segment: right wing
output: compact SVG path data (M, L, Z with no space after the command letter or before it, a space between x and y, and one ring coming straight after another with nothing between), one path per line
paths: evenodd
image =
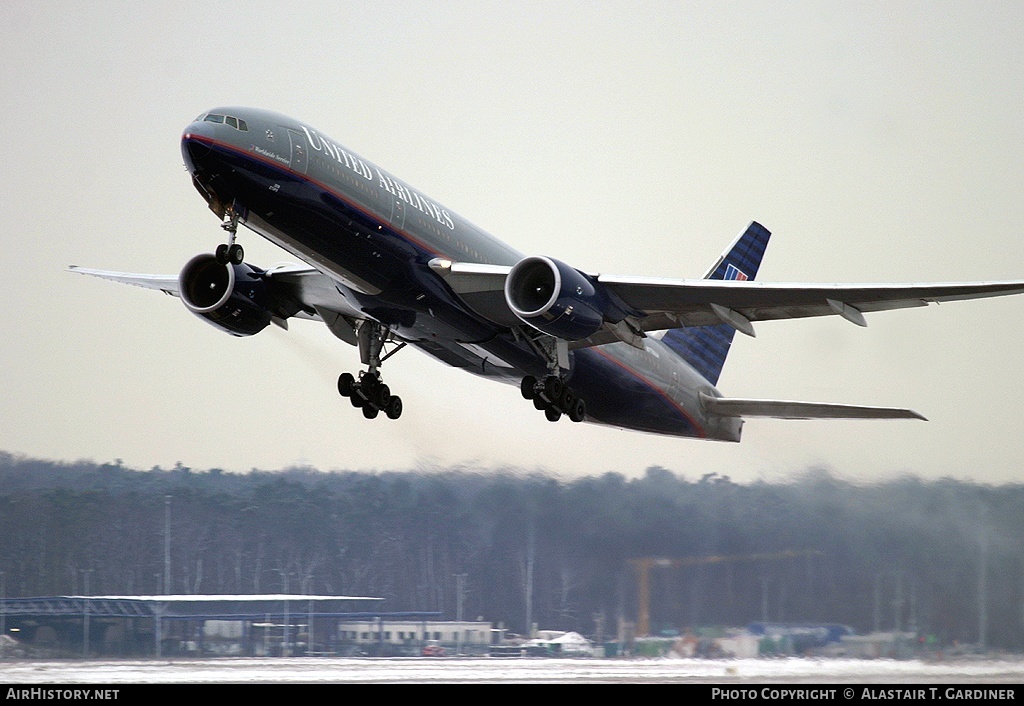
M170 295L179 296L178 275L159 275L113 272L80 267L75 264L68 267L69 271L98 277L109 280L140 287L158 290Z

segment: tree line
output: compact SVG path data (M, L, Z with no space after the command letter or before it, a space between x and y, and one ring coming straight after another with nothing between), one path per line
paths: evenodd
M328 472L299 468L239 474L186 468L135 470L118 463L57 463L0 453L0 584L5 597L83 594L87 577L92 595L148 595L165 592L222 594L283 592L384 597L386 611L440 611L455 618L457 575L464 574L463 612L524 633L532 622L544 628L613 635L618 619L635 620L638 608L637 573L631 559L657 557L688 560L684 566L653 568L649 576L652 631L703 626L741 626L753 621L842 623L860 632L895 629L936 636L942 643L979 643L1010 650L1024 650L1024 485L995 486L950 479L927 481L910 475L870 484L850 482L819 468L776 482L737 483L713 473L691 479L656 466L634 479L615 472L570 480L512 469L386 472ZM164 576L166 529L169 533L170 573Z

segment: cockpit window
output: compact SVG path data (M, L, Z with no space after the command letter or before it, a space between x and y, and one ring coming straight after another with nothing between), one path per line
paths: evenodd
M220 114L206 114L205 116L201 116L199 120L213 123L224 124L241 131L249 131L245 121L232 116L227 116Z

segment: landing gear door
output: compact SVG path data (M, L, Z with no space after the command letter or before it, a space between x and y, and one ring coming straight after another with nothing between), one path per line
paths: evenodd
M291 167L293 171L303 174L307 173L308 159L308 153L305 138L299 133L289 129L288 132L291 148Z

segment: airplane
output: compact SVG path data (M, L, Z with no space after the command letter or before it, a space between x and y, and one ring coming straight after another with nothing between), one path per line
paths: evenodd
M180 149L193 183L228 235L213 252L195 255L177 275L143 275L70 266L71 271L161 291L179 298L190 311L230 335L248 337L274 324L287 330L289 318L322 321L338 339L357 347L364 371L339 375L337 391L367 418L400 418L404 405L381 378L382 363L409 344L450 366L520 387L522 396L554 423L562 417L664 435L739 442L744 418L825 419L926 419L910 409L841 404L724 397L716 387L736 332L754 337L753 322L834 315L866 327L865 313L951 301L1024 293L1024 281L933 284L791 284L754 281L771 233L756 221L744 229L701 279L669 279L589 273L547 256L524 255L403 181L301 121L258 108L223 107L200 114L183 132ZM263 269L245 261L243 247L236 239L239 225L267 239L305 263Z

